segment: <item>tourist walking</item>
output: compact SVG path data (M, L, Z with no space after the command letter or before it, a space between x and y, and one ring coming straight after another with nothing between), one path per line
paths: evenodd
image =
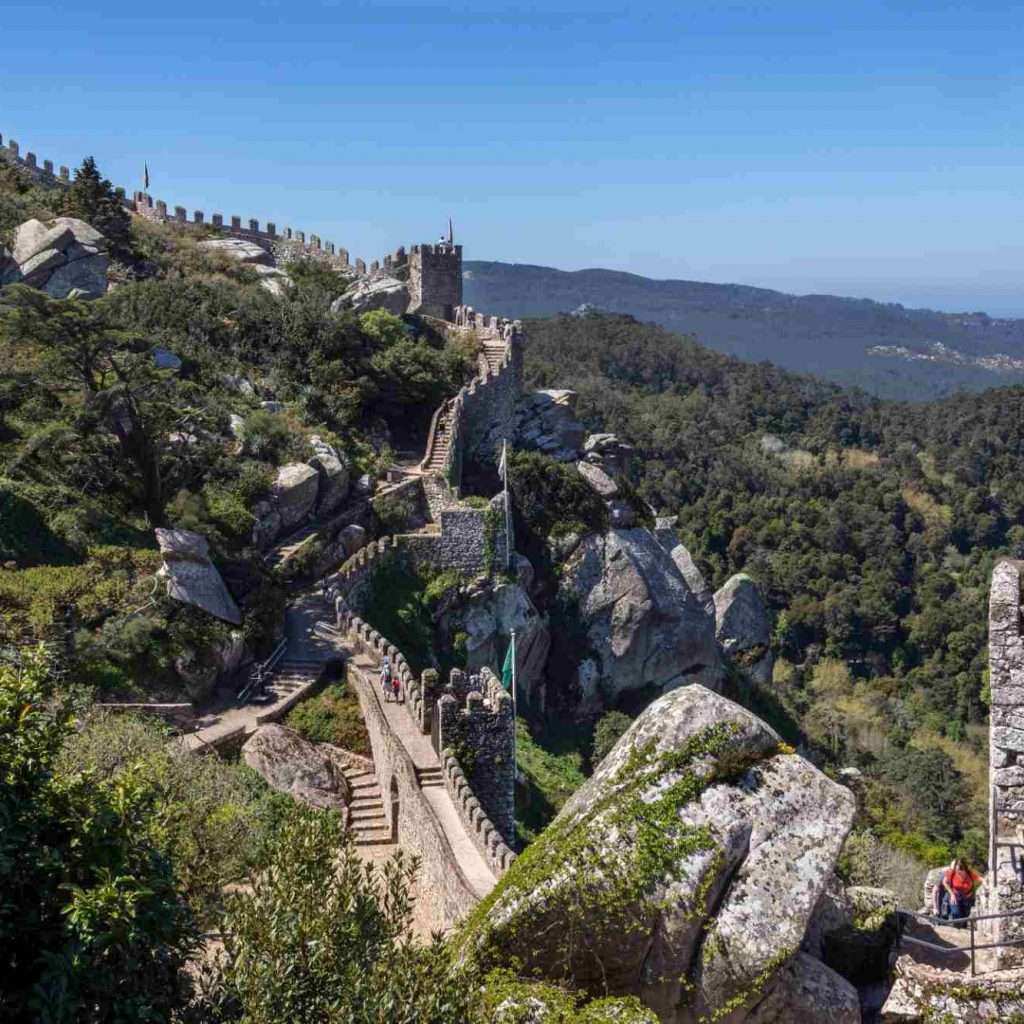
M389 656L385 655L380 668L380 681L383 692L385 703L391 699L392 691L392 672Z
M394 672L391 677L391 684L393 696L396 703L400 702L400 681L397 672Z

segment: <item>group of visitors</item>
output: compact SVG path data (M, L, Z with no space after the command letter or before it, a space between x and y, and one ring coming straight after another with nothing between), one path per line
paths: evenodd
M380 681L385 701L400 702L400 680L397 672L393 667L389 656L385 655L380 668Z

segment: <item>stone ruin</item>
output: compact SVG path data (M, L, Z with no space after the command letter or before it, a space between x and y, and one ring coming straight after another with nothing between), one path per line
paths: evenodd
M1021 579L1024 562L1007 559L996 564L991 580L989 622L990 736L990 819L988 897L989 913L1024 912L1024 638L1022 634ZM1024 916L993 921L993 941L1024 941ZM1024 963L1023 945L1001 949L998 957L1003 966L1018 966Z

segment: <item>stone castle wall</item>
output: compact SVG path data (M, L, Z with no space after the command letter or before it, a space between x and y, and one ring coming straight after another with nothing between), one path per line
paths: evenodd
M68 187L72 183L69 167L61 165L56 170L52 160L45 159L40 162L35 153L27 152L22 155L20 144L11 138L4 146L2 134L0 137L0 157L18 167L26 173L37 183L47 187Z
M279 265L301 257L316 259L339 271L363 275L387 274L410 275L410 291L416 302L408 311L443 316L462 301L462 246L414 245L412 261L404 246L378 260L368 263L360 258L351 259L348 250L311 233L285 226L279 233L276 223L257 219L213 213L208 220L204 211L179 205L171 205L142 191L135 191L129 199L124 188L118 188L128 209L149 220L192 228L212 227L220 233L258 244L272 254ZM56 168L50 159L39 160L34 152L22 153L18 142L9 139L5 147L0 135L0 159L15 165L44 187L69 187L72 180L68 166Z
M990 839L989 908L993 914L1024 910L1024 632L1022 628L1021 579L1024 562L1007 559L996 564L991 580L989 614L990 746ZM996 940L1024 940L1024 918L996 920ZM1024 962L1024 947L1000 949L1000 960L1005 964Z
M435 927L452 928L475 907L481 897L465 876L437 817L419 784L415 767L400 738L394 733L380 705L377 688L371 679L369 685L356 687L372 748L374 766L392 833L403 848L415 852L421 859L421 878L417 898L422 903ZM380 642L375 647L362 627L364 650L380 655ZM397 819L393 812L397 805Z
M439 697L436 671L428 670L417 680L400 650L378 631L353 612L342 594L331 588L338 629L352 637L358 649L376 660L389 656L401 682L410 719L424 735L431 733L434 704L440 705L441 759L446 787L465 830L497 876L505 872L516 857L508 840L514 835L513 761L511 754L515 728L510 698L490 672L490 680L473 677L464 688L465 674L454 672L445 693ZM379 707L364 707L382 793L387 794L392 779L397 778L402 805L410 804L409 786L415 786L417 798L425 803L414 770L410 780L404 764L412 765L399 738L394 735ZM428 804L430 821L424 850L419 830L425 827L420 814L411 823L416 831L406 832L425 860L432 858L434 871L444 872L451 850ZM457 884L453 900L445 897L445 911L458 911L460 917L477 901L475 897L468 907L459 895L463 885ZM460 741L473 757L472 783L457 757ZM455 687L464 693L465 710L459 710ZM437 848L432 834L440 830L444 848ZM407 825L404 816L398 823L399 837Z

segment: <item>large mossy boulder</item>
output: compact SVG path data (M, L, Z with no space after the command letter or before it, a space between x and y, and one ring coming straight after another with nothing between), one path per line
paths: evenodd
M487 967L517 961L524 976L538 976L588 992L637 996L665 1022L684 1024L699 1021L768 1021L757 1009L767 1000L794 1007L792 1020L813 1020L813 991L822 991L821 1019L843 1024L859 1021L856 995L849 983L811 957L797 955L814 908L828 884L856 810L852 795L783 745L772 730L747 710L697 684L665 694L640 716L538 840L528 847L469 921L463 939Z

